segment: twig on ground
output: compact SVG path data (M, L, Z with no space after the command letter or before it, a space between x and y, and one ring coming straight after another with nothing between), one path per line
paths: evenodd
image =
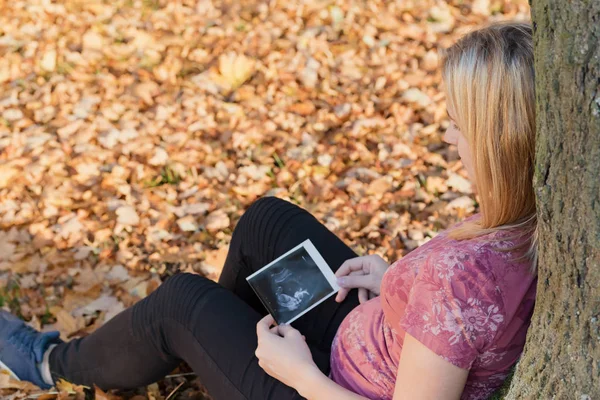
M169 394L165 400L170 400L171 398L177 391L185 382L186 381L183 381Z
M187 376L191 376L196 375L195 373L191 372L187 373L183 373L170 375L165 376L165 378L171 378Z

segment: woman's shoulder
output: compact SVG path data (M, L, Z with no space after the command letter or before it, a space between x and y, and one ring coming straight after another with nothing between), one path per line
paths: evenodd
M483 237L459 241L448 238L444 232L421 247L421 264L410 289L404 314L400 322L403 329L419 340L439 355L461 368L470 368L480 351L490 346L499 330L503 328L507 315L504 295L493 271L494 262L487 253L488 243Z
M458 254L469 255L469 259L476 261L480 267L485 267L486 262L481 266L482 261L493 259L494 265L498 265L520 263L527 264L528 262L523 256L523 246L528 240L527 236L521 231L517 229L505 230L499 230L486 234L467 239L453 239L448 236L452 228L457 227L468 221L471 221L479 218L480 214L475 214L461 222L446 230L439 233L432 241L434 241L430 247L429 252L432 257L446 256L444 254Z
M495 262L493 253L486 251L487 242L476 239L470 239L458 241L441 236L427 248L422 249L425 259L419 274L422 279L431 279L437 281L441 285L455 288L462 285L467 285L472 288L480 286L486 282L495 279L492 267Z
M523 242L522 238L508 231L498 231L469 239L456 240L448 237L448 231L443 231L409 255L406 261L407 265L413 264L416 268L413 269L414 273L423 276L429 276L433 279L445 281L448 286L454 286L469 283L470 287L476 288L485 284L497 287L497 290L505 291L504 282L513 282L521 279L526 280L530 274L531 260L523 256L523 250L518 248Z
M526 258L519 258L523 253L513 249L520 242L509 232L496 232L469 239L456 240L448 237L448 230L441 232L426 243L411 252L393 264L388 273L389 286L398 286L400 281L408 290L413 279L429 281L432 287L444 287L453 292L461 293L468 296L491 295L491 291L502 293L500 297L504 297L517 285L525 284L533 278L530 274L531 261ZM478 217L475 215L462 222Z

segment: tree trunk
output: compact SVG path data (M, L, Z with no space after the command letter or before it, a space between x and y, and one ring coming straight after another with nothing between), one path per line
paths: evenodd
M525 348L506 399L600 399L600 41L600 0L533 0L532 13L534 29L537 117L537 139L534 183L536 191L539 226L539 251L537 301Z

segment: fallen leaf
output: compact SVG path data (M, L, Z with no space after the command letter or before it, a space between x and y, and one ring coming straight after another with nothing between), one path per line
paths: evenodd
M168 154L163 148L159 147L155 148L153 156L147 161L151 165L158 166L165 165L167 162L169 158Z
M425 107L431 104L432 101L430 97L417 88L412 88L407 90L403 93L402 98L406 101L417 104L422 107Z
M124 225L137 225L139 222L139 217L135 210L132 206L122 206L115 210L117 217L117 222Z
M158 94L159 86L156 82L152 81L147 81L149 82L144 82L136 85L133 90L133 93L141 99L145 103L149 106L154 105L154 96Z
M475 14L477 14L485 16L489 16L490 14L490 0L474 0L471 7L471 11Z
M94 390L95 400L119 400L123 399L123 397L107 393L101 390L98 386L94 385Z
M83 35L82 39L83 49L88 50L101 51L104 46L104 38L98 33L94 31L90 30Z
M320 63L312 57L307 60L305 67L302 70L300 74L300 78L304 86L311 89L316 87L318 80L318 70L320 67Z
M422 63L421 64L423 69L427 71L436 71L439 67L439 58L437 53L433 50L429 50L425 54L422 59Z
M85 327L85 320L81 316L75 317L65 310L57 306L50 307L50 312L54 315L57 320L53 327L60 332L62 340L67 341L73 333L77 332Z
M56 66L57 53L56 50L52 49L47 51L43 54L43 55L40 62L40 67L44 70L48 72L51 72L55 70Z
M16 249L16 245L12 243L2 240L0 242L0 261L5 260L10 260L14 254Z
M17 121L23 118L24 116L23 112L19 109L14 108L10 108L3 111L2 116L6 121L13 122Z
M298 103L288 107L288 111L304 116L306 116L310 115L315 112L316 109L313 103L309 102L305 102L303 103Z
M205 252L205 258L203 267L211 273L216 275L218 277L225 263L226 258L228 253L228 247L223 247L216 250L210 250Z
M229 52L219 57L219 73L213 75L213 80L227 91L231 91L236 89L244 83L253 73L255 69L255 61L243 55L239 55L234 52Z
M467 212L472 212L474 208L474 204L473 199L468 196L462 196L451 201L446 207L446 208L451 210L454 209L462 209Z
M73 384L63 379L64 378L60 378L55 384L56 389L59 391L59 399L80 400L85 400L85 391L86 386Z
M164 396L161 395L159 387L157 383L154 383L147 386L147 391L148 399L151 400L163 400Z
M392 184L390 177L382 177L372 181L369 185L367 190L367 194L376 195L381 195L391 190Z
M221 210L217 210L209 214L206 219L205 224L206 229L210 232L213 232L228 228L230 223L229 217L225 212Z
M468 193L466 194L472 193L472 185L470 181L455 173L449 173L449 177L446 181L446 185L463 193Z
M129 280L131 277L127 269L118 263L117 265L113 266L109 273L108 272L107 277L109 280L121 282Z
M197 230L198 228L194 217L190 215L179 219L177 220L177 224L180 229L185 232L192 232Z
M90 315L98 311L106 311L105 321L107 321L115 315L122 311L124 308L123 304L115 297L110 295L104 294L83 307L76 310L72 313L76 316Z
M80 238L84 228L83 224L80 222L78 217L74 213L67 216L66 221L62 224L57 226L57 232L61 238L65 239L72 238L76 239Z

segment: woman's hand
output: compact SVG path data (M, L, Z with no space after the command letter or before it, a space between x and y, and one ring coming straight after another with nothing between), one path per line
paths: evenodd
M314 362L309 348L305 341L305 337L301 335L299 331L288 325L275 326L271 327L275 322L272 316L269 314L259 321L257 325L258 344L255 354L258 359L259 366L269 375L289 386L292 387L299 383L299 379L306 373L310 373L314 369L319 369Z
M342 302L352 288L358 288L358 296L361 304L380 294L380 289L383 276L390 265L378 255L370 255L368 256L358 257L346 260L336 272L335 274L338 284L341 288L336 297L336 302Z

